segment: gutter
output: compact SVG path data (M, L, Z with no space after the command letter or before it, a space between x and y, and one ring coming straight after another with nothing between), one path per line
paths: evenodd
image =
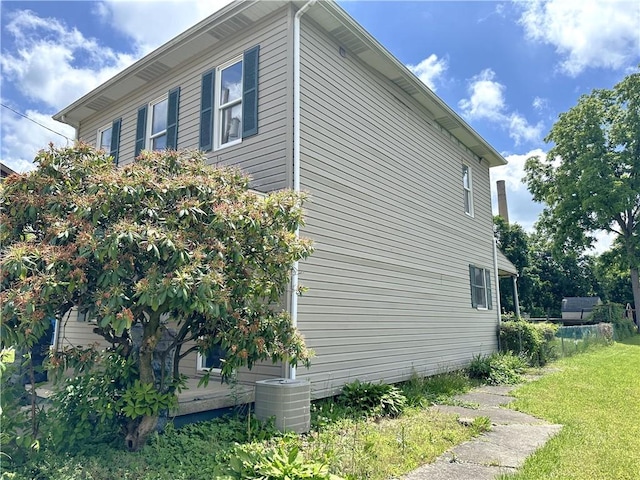
M498 266L497 244L497 240L494 236L493 241L493 254L494 266L496 289L495 287L496 297L497 323L498 329L497 335L498 343L498 350L500 350L501 346L500 338L501 316L500 291L499 275Z
M318 0L309 0L306 4L301 7L296 13L294 17L293 34L293 68L294 66L293 79L293 190L300 193L300 138L301 134L300 117L300 27L302 15ZM293 264L291 283L291 320L293 328L297 328L298 310L298 272L299 262L297 261ZM290 366L288 379L296 380L296 366ZM297 239L299 237L300 231L298 226L295 233Z

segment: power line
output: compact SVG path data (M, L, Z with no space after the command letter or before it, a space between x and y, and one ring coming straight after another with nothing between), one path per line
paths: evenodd
M19 112L12 108L2 103L0 103L1 106L30 121L64 138L68 141L74 141L68 137L67 136L56 131L37 121L20 112Z

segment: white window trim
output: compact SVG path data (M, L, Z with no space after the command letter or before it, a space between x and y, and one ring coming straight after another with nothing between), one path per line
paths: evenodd
M482 272L482 289L484 293L484 305L477 305L474 307L478 310L489 310L489 306L490 300L489 296L491 291L492 296L492 289L487 287L487 271L491 276L491 273L489 269L478 267L474 265L473 268ZM481 287L475 284L475 275L470 279L471 281L472 289L479 288ZM474 291L472 291L472 295L474 295Z
M232 59L216 67L214 93L214 138L213 147L214 151L230 147L242 143L242 135L240 134L239 138L233 141L221 144L222 126L222 114L223 108L228 108L238 104L241 105L244 100L242 93L239 99L220 105L220 96L222 84L222 71L231 66L237 63L242 63L241 86L241 92L243 92L244 63L244 59L242 53Z
M466 201L464 204L465 214L470 217L474 218L474 212L473 189L473 181L472 168L468 164L464 163L462 165L463 169L466 168L468 173L469 187L467 188L464 184L464 175L463 178L463 201L464 199L464 193L468 191L469 205L469 211L466 210Z
M166 93L149 103L147 109L147 120L145 140L145 149L152 151L153 139L157 138L163 135L167 135L167 120L165 117L165 129L152 135L153 123L153 106L166 100L168 101L168 93Z
M199 352L197 354L196 368L197 372L208 372L216 374L221 374L221 369L219 368L210 368L205 366L206 356Z
M96 144L96 148L99 149L103 146L101 144L102 138L102 133L106 131L107 130L111 129L113 135L113 123L104 126L98 129L97 134ZM105 150L108 154L110 151L111 147L110 144Z

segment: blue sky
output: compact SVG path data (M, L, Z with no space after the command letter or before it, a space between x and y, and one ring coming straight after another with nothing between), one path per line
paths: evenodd
M533 203L522 181L524 160L532 155L544 155L549 147L543 140L558 115L575 104L579 96L597 88L610 88L640 64L640 1L551 0L544 2L439 1L340 1L340 5L384 46L419 77L511 162L507 166L492 170L493 180L506 179L511 220L530 230L542 207ZM64 146L74 129L51 120L50 116L147 53L227 3L223 0L161 1L1 1L1 67L1 161L17 171L27 171L37 151L51 141ZM65 136L58 135L14 113L12 109ZM604 249L609 242L603 237L598 249Z

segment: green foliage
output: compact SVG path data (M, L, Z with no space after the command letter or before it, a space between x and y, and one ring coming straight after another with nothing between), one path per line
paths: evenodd
M474 418L470 426L476 435L490 431L492 428L492 422L490 418L485 416L481 416Z
M638 379L638 366L640 362L640 335L607 348L594 349L585 354L559 360L557 372L518 388L515 393L517 400L514 406L519 410L554 423L563 425L562 431L533 455L527 459L523 467L509 476L511 480L566 479L579 480L630 480L638 478L639 457L636 447L640 433L640 427L636 419L640 417L640 383Z
M510 352L502 353L495 353L485 356L479 355L474 358L469 367L469 373L472 378L476 378L486 382L492 385L501 385L516 384L522 382L522 376L527 366L526 362L520 357Z
M414 407L427 407L434 403L443 403L447 401L455 395L463 393L469 390L471 386L468 376L461 371L455 371L427 377L421 377L414 373L409 380L400 384L400 389L407 399L407 405Z
M259 444L247 444L245 445L238 445L230 455L228 466L222 469L214 478L221 480L284 480L302 479L315 480L340 480L340 477L329 473L328 465L314 462L306 462L302 454L296 445L269 447Z
M545 235L553 241L553 249L558 252L582 252L594 243L596 231L606 231L616 236L615 242L624 261L624 269L630 273L633 297L636 308L640 305L640 281L637 274L640 264L640 154L640 73L636 72L627 76L610 90L595 90L590 94L582 96L574 107L560 115L545 140L554 144L545 158L533 157L527 160L525 167L527 185L535 200L547 204L538 224Z
M362 382L358 380L345 385L338 399L340 403L363 413L377 417L387 416L391 417L395 417L401 414L406 407L406 398L398 388L392 385L382 383Z
M0 339L4 344L32 348L50 325L50 318L60 319L74 307L98 323L97 333L137 365L138 391L152 384L158 395L144 391L145 405L135 394L126 398L131 426L154 423L141 421L170 400L162 397L175 387L165 373L152 370L153 356L170 356L176 378L183 345L195 345L192 349L204 352L216 345L227 351L221 370L225 379L241 367L265 360L280 360L308 365L310 353L285 312L276 308L286 291L293 262L306 258L312 251L311 243L295 234L302 223L302 194L281 190L263 197L249 190L249 179L236 169L206 167L202 153L166 151L144 152L131 164L117 168L109 156L81 143L67 148L42 150L35 159L36 171L7 178L0 195L1 307ZM167 316L177 325L176 334L167 346L161 341ZM135 436L143 441L145 433L138 429ZM134 328L141 336L134 345Z
M0 464L5 466L8 464L19 465L37 456L40 446L37 429L45 414L40 407L34 404L32 406L35 411L35 418L30 417L34 413L32 409L27 407L33 400L26 390L18 373L21 362L29 363L29 359L17 357L13 349L2 349L0 357L0 380L2 387L0 398ZM34 433L34 419L36 430Z
M637 332L637 328L633 321L625 316L625 308L623 305L615 303L609 303L605 304L597 305L594 309L590 319L592 323L612 323L614 331L614 336L616 340L622 340L631 336Z
M501 349L504 352L514 352L518 354L523 355L527 358L530 365L535 366L543 366L547 363L555 358L555 356L552 345L558 326L550 323L534 323L521 320L501 322L499 334Z

